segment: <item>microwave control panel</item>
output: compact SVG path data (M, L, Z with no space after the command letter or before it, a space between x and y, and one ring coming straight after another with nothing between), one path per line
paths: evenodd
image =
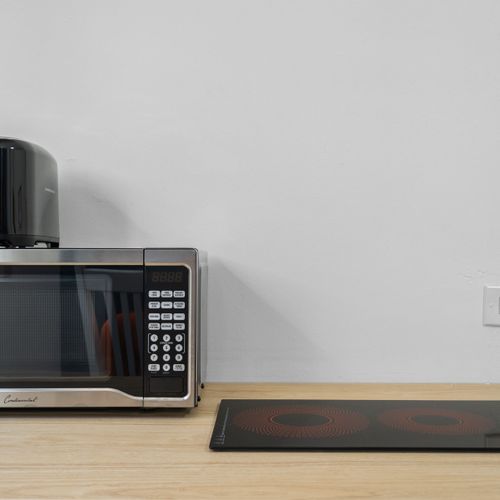
M145 378L144 397L184 397L188 390L189 355L189 303L189 269L184 266L171 265L165 266L146 266L145 277L145 319Z

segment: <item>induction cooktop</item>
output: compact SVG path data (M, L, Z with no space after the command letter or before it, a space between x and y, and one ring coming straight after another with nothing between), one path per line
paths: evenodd
M422 450L500 451L500 401L465 401L333 400L221 400L210 444L212 450L228 451L245 450Z

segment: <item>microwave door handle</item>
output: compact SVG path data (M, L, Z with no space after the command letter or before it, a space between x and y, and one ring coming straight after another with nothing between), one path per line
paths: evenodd
M133 342L132 338L131 317L128 302L127 292L120 292L120 299L122 315L123 327L123 331L124 335L127 354L128 368L128 374L132 376L132 375L136 375Z
M142 315L143 307L143 299L141 293L133 293L133 301L134 309L136 316L136 328L137 338L139 357L140 360L143 360L143 337L142 333L143 325L143 313Z
M85 346L87 355L90 376L99 376L99 369L97 361L97 356L96 347L98 336L98 329L94 307L91 294L87 289L85 285L85 281L80 269L76 269L75 273L78 296L83 329Z

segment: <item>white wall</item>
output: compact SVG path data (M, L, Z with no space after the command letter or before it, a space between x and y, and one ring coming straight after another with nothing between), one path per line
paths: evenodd
M495 0L465 1L451 0L239 1L1 0L0 134L35 141L52 152L59 162L63 246L199 246L210 253L209 376L210 380L369 381L500 381L500 328L485 328L481 322L483 284L500 284L500 3Z

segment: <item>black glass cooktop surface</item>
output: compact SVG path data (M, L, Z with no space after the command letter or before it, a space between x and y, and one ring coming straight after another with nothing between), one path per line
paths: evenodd
M214 450L400 450L451 450L474 451L500 451L500 401L424 401L350 400L221 400L210 446Z

